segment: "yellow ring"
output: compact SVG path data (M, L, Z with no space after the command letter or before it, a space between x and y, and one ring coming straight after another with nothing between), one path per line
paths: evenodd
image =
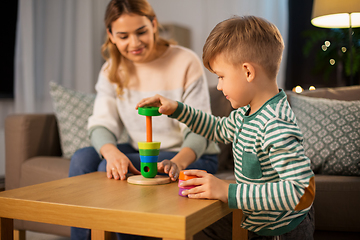
M138 145L139 149L160 149L160 146L161 142L138 142Z

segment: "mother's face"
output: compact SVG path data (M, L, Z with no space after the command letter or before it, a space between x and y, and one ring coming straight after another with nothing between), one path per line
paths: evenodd
M111 30L111 34L109 30L107 31L111 41L115 44L122 55L133 62L140 63L148 62L154 59L156 55L154 45L155 47L154 34L157 30L157 23L156 19L150 21L147 17L134 14L123 14L116 20L112 23Z

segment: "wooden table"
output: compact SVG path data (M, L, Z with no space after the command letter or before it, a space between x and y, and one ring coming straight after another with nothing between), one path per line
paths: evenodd
M177 183L153 186L143 186L130 184L125 181L118 181L107 179L106 174L101 172L97 172L84 175L25 187L2 192L0 192L0 240L13 240L13 219L18 219L92 229L92 239L107 239L110 232L118 232L170 239L192 239L192 236L209 225L232 211L227 205L218 200L206 200L190 199L179 196ZM235 220L233 236L237 238L246 232L239 227L239 222L242 214L241 210L234 210L234 216Z

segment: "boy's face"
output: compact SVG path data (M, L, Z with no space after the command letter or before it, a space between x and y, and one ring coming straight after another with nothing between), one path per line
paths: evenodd
M250 104L251 96L251 89L247 80L247 74L246 70L242 65L236 66L227 62L223 54L218 54L210 63L211 68L218 77L218 82L217 89L223 92L227 100L229 100L233 108L236 109Z

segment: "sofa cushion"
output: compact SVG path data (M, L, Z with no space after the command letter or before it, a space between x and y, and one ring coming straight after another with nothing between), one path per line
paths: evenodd
M296 116L298 124L304 135L304 144L305 154L310 158L313 171L317 173L336 175L360 176L360 101L344 101L303 96L296 94L290 94L292 108Z
M88 118L92 113L95 96L95 94L88 94L75 91L65 88L51 81L50 86L50 93L52 97L56 117L57 117L60 135L61 146L64 158L70 158L75 151L81 148L86 147L91 145L91 143L87 133L87 124Z
M70 160L65 158L44 156L45 157L37 157L31 158L22 164L21 169L20 183L20 187L22 187L41 183L60 179L68 177L69 168L70 164Z

